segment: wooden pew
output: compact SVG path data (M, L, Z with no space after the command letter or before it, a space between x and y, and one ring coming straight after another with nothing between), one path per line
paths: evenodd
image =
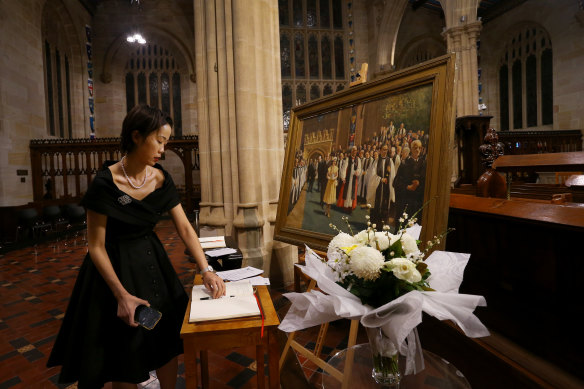
M425 317L419 328L423 346L447 359L457 366L468 379L473 388L584 388L584 355L581 351L584 346L584 336L579 319L584 313L584 305L581 300L581 275L584 271L583 250L580 242L584 233L584 206L579 204L557 205L521 199L510 200L478 197L453 193L450 199L449 226L457 229L447 236L446 250L471 253L460 292L485 296L488 306L477 310L477 315L491 332L491 336L479 339L469 339L453 325Z

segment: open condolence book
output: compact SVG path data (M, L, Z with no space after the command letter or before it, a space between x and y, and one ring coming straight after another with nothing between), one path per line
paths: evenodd
M206 289L204 285L197 285L193 286L189 322L194 322L235 318L242 317L260 315L258 304L253 292L253 288L251 284L247 279L235 282L229 282L225 283L226 289L226 295L217 299L213 299L210 292Z

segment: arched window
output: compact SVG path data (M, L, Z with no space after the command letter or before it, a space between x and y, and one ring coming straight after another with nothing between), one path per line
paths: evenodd
M281 70L282 79L287 81L282 86L283 100L289 95L290 107L283 101L284 122L284 130L288 131L289 113L293 105L306 102L307 97L312 100L345 88L349 82L346 62L348 57L346 52L348 45L345 41L348 36L347 22L345 21L347 6L347 0L278 0L279 10Z
M48 135L64 138L72 138L73 134L71 105L71 83L69 47L65 47L65 41L62 37L64 33L61 27L49 17L45 17L44 24L45 28L43 32L44 38L44 67L46 102L46 111L47 129Z
M396 64L396 69L401 69L413 66L444 54L446 53L446 48L445 43L429 37L416 41L410 42L404 46L405 48L403 51L398 57Z
M548 34L544 29L534 26L526 26L516 31L506 44L499 63L499 101L500 129L504 131L508 130L553 125L553 88L552 45Z
M126 87L126 107L128 111L137 104L146 104L157 107L170 115L174 122L174 136L182 136L182 116L181 83L180 69L172 54L168 49L155 44L148 44L137 48L132 53L126 65L125 83Z

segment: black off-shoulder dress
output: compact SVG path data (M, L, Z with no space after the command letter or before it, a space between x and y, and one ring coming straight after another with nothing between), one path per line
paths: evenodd
M62 365L59 382L79 382L79 388L102 387L105 382L115 381L137 383L147 380L151 371L161 367L173 358L183 352L180 329L188 302L188 297L160 241L153 230L161 215L179 204L179 197L171 177L159 164L154 167L163 170L165 180L163 186L155 190L142 200L136 200L117 188L108 167L115 162L108 161L95 177L81 203L85 208L107 216L105 247L114 269L125 289L131 294L148 301L155 308L162 312L162 318L153 330L130 327L117 317L117 303L111 291L94 265L88 253L81 266L63 322L47 364L48 367Z

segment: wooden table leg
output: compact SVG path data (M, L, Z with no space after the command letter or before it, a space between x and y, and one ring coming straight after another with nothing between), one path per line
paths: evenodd
M185 376L185 381L186 389L197 389L197 383L198 379L197 374L196 350L194 346L194 343L189 340L191 339L184 339L184 354Z
M279 348L276 333L277 329L267 331L268 339L268 357L269 379L269 385L270 389L280 389L279 355Z
M256 345L256 361L257 383L257 387L260 389L265 389L265 379L264 356L264 348L262 344L258 344L260 345Z
M206 350L201 350L200 353L201 366L201 370L202 388L206 389L210 387L208 365L209 367L208 358L208 351Z

